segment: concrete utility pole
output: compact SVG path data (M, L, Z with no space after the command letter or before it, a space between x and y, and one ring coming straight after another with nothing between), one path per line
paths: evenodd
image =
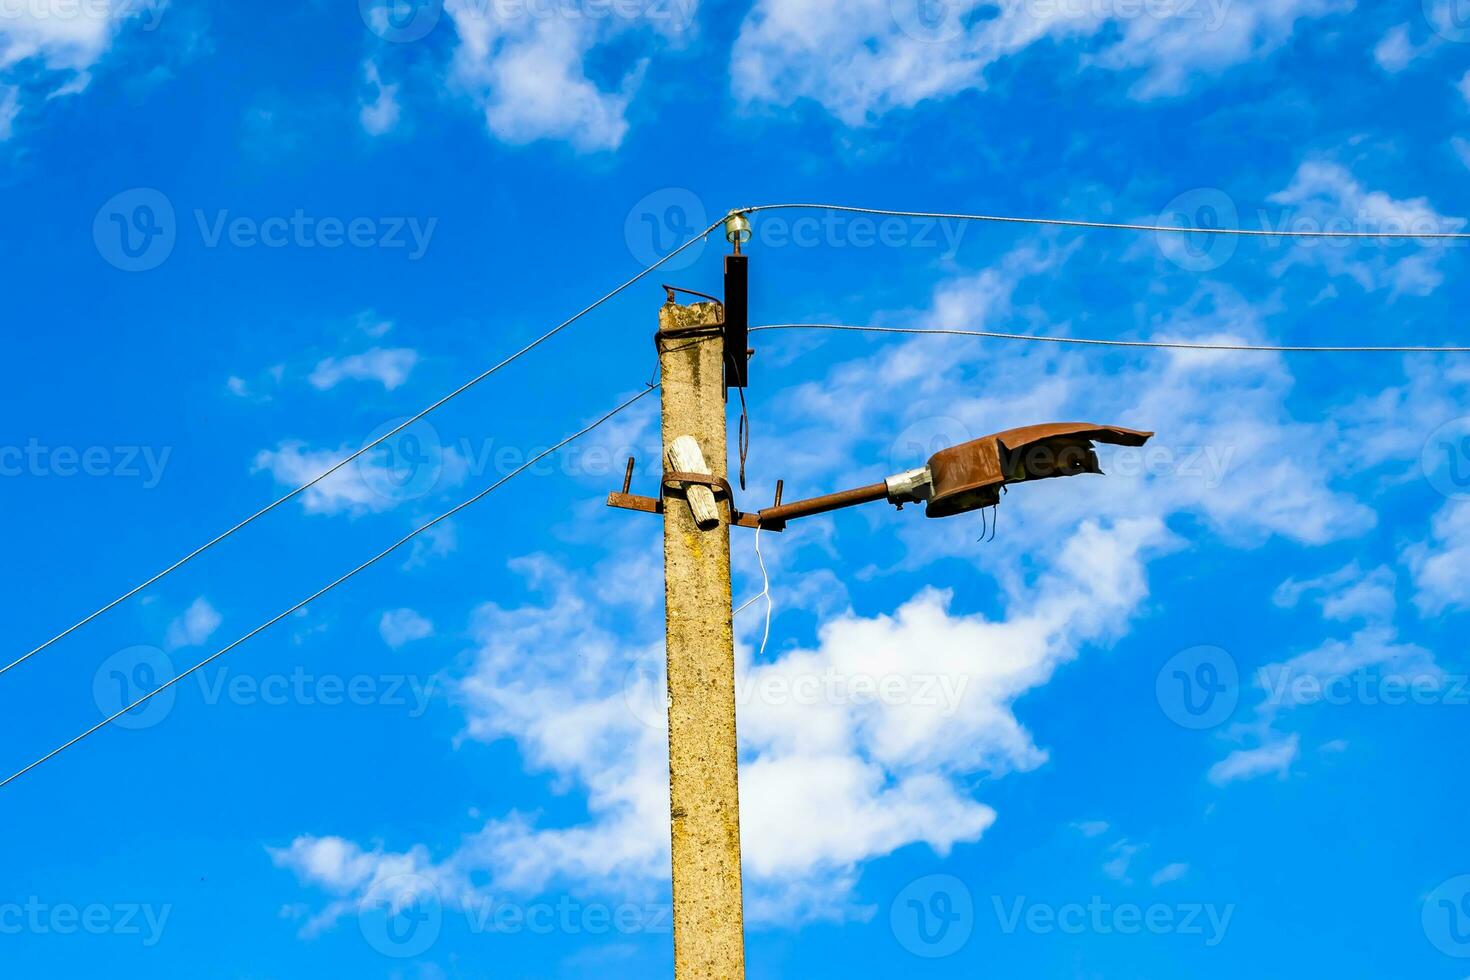
M726 236L735 249L725 260L725 302L675 303L673 286L659 316L657 343L662 379L663 492L658 499L630 493L635 461L630 457L621 492L609 493L608 506L664 516L664 537L675 980L744 980L743 920L730 552L730 524L779 532L792 520L868 502L925 503L927 517L944 517L996 506L1008 485L1101 471L1094 443L1142 446L1152 433L1086 423L1052 423L1002 431L934 454L925 465L854 490L783 504L779 480L773 505L754 514L737 511L727 479L726 389L748 384L747 265L739 246L750 237L749 221L734 212L726 221Z
M709 487L690 485L684 502L671 493L664 511L664 539L674 923L675 980L741 980L744 976L743 922L729 532L730 500L716 501ZM670 301L660 309L657 343L662 376L662 436L665 470L725 477L727 470L726 414L720 305L711 301L682 306Z

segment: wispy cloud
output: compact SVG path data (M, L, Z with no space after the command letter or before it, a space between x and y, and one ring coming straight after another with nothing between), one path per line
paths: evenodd
M0 18L0 142L13 136L15 120L31 101L42 102L61 96L78 94L89 86L92 70L112 47L114 38L123 23L135 17L151 29L162 12L163 3L71 3L64 0L37 0L9 5ZM23 99L22 91L32 93Z
M1289 185L1269 198L1272 202L1291 209L1293 226L1307 222L1317 229L1367 232L1378 231L1427 234L1462 231L1465 221L1443 215L1424 197L1398 199L1383 191L1369 189L1344 166L1327 160L1310 160L1301 164ZM1428 296L1444 282L1441 265L1450 251L1450 242L1427 242L1409 247L1402 243L1381 243L1369 250L1347 242L1307 240L1297 243L1276 269L1278 274L1297 265L1319 266L1331 275L1349 278L1366 291L1386 290L1392 295Z
M187 608L183 614L172 621L166 629L165 645L170 649L201 645L209 639L222 622L222 617L204 597L199 597Z
M810 98L848 126L864 125L890 112L985 87L987 68L1039 44L1103 38L1100 48L1082 59L1085 66L1133 74L1132 97L1143 100L1182 94L1198 79L1267 55L1290 39L1298 23L1352 8L1352 0L1241 0L1181 5L1160 15L1108 10L1104 5L1003 3L995 17L981 14L988 5L972 0L930 7L919 0L758 0L743 24L732 54L731 71L735 97L748 104L789 105Z
M1221 785L1271 774L1284 777L1299 754L1299 735L1292 734L1286 737L1252 749L1236 750L1209 770L1208 778L1214 784Z
M307 380L319 390L328 390L347 380L376 381L387 390L394 390L406 382L419 358L417 351L407 348L376 348L339 358L329 357L319 361Z
M1150 881L1155 887L1183 879L1188 873L1190 869L1188 864L1177 862L1162 867L1151 876Z
M363 73L366 92L359 102L359 120L364 131L375 136L383 135L391 131L397 126L401 112L398 100L399 85L387 83L382 79L380 66L374 61L370 60L363 63Z
M379 622L379 631L382 638L388 646L397 649L410 642L427 638L433 635L434 629L432 622L411 608L400 608L383 612Z

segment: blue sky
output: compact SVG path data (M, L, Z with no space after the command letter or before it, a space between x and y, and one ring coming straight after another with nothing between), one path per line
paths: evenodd
M15 657L533 339L733 207L793 201L1279 230L1457 232L1470 211L1470 9L1460 0L1123 0L924 4L885 0L329 3L290 6L36 0L4 6L0 27L0 158L8 230L5 431L0 437L10 649ZM937 338L773 332L752 337L750 505L875 481L946 445L1029 422L1078 418L1157 431L1149 451L1105 451L1106 476L1025 486L1005 498L993 542L973 516L938 523L876 504L762 536L774 613L765 650L760 602L737 619L749 976L1464 977L1470 970L1470 852L1463 833L1470 549L1470 362L1463 356L1164 352ZM654 398L4 791L0 934L8 975L481 978L669 975L666 754L659 697L662 613L657 521L602 506L631 453L650 493L657 427ZM1081 337L1285 344L1455 344L1467 293L1463 244L1245 240L866 218L795 209L754 215L751 319L966 328ZM717 235L335 477L0 679L7 774L209 654L630 396L650 377L660 281L717 292L723 243ZM737 602L762 590L751 534L734 538Z

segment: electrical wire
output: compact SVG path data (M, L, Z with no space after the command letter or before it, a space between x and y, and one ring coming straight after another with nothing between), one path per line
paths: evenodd
M732 210L729 215L743 215L772 210L799 209L823 210L884 216L989 222L1164 233L1228 235L1251 237L1384 240L1470 240L1470 232L1358 232L1190 227L1048 218L893 210L817 203L783 203L756 206ZM1452 219L1464 227L1465 219Z
M1161 341L1135 341L1024 334L944 328L917 328L815 323L777 324L750 327L748 332L807 329L889 334L943 335L964 336L1006 340L1133 348L1289 353L1294 352L1386 353L1470 353L1470 347L1462 346L1431 347L1427 346L1310 346L1262 345Z
M655 389L658 385L650 385L580 430L553 446L539 453L505 476L461 503L417 528L387 548L338 578L146 694L69 741L52 750L0 782L0 787L5 786L65 751L242 644L325 595L389 555L418 536L482 499L543 459L596 428L635 403Z
M272 502L3 667L2 675L97 618L310 488L532 350L710 234L725 221L721 218L616 288L506 358L306 482ZM780 203L733 209L726 217L774 210L805 209L899 217L941 219L1165 233L1231 235L1274 238L1320 238L1376 240L1470 240L1470 232L1357 232L1189 227L982 214L913 211L812 203ZM1464 352L1467 348L1255 347L1240 345L1196 345L1111 341L1087 341L1071 338L1045 338L973 332L947 331L1007 339L1046 340L1061 343L1090 343L1117 346L1168 347L1191 349L1298 351ZM860 329L825 325L782 325L784 329L799 326L833 329ZM945 331L891 331L944 333ZM880 332L882 328L865 328Z
M351 462L536 348L601 305L610 300L706 236L723 222L722 218L603 296L483 372L407 419L387 433L368 443L319 474L247 517L146 580L91 613L0 669L2 675L160 580L249 525L327 478Z
M771 619L773 608L773 602L770 592L770 581L760 548L760 535L763 527L757 525L755 532L755 550L763 578L763 587L762 591L749 599L740 606L734 609L732 615L737 615L762 598L766 598L766 615L764 633L759 653L763 654L769 638Z

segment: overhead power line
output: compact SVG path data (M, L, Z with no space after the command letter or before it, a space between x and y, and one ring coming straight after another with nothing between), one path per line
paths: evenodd
M3 667L0 674L5 673L154 584L260 518L324 480L358 458L531 351L699 241L724 222L722 217L594 302L496 364L312 478L242 520ZM1228 235L1275 238L1317 238L1382 240L1470 240L1470 232L1428 232L1422 233L1377 231L1361 232L1187 227L1035 217L898 210L815 203L780 203L733 209L730 216L776 210L807 209L897 217L942 219L1165 233ZM1462 348L1285 348L1208 347L1189 345L1195 349L1233 349L1351 351L1459 352ZM1171 345L1083 340L1068 338L1035 338L995 334L1000 339L1051 339L1056 342L1109 344L1117 346L1167 346Z
M508 474L466 500L437 517L418 527L385 549L328 584L136 700L75 737L52 750L0 782L3 787L60 754L257 635L335 589L425 532L474 504L550 455L595 429L657 388L658 384L651 384L593 422L549 448L537 454Z
M824 210L897 217L974 221L1163 233L1226 235L1247 237L1386 240L1470 240L1470 232L1331 231L1327 230L1211 228L1094 221L1057 218L893 210L828 204L804 203L782 203L735 209L731 214L750 214L764 211L794 209ZM1464 227L1465 219L1452 219Z
M722 218L603 296L483 372L413 415L394 428L345 457L311 479L285 494L177 560L161 571L102 606L0 669L0 675L5 673L157 582L265 515L331 476L342 468L523 356L631 286L707 235L723 222Z
M1236 344L1175 341L1137 341L1037 335L945 328L924 328L890 327L820 323L755 325L749 328L750 333L772 330L797 330L806 329L887 334L964 336L1004 340L1118 347L1221 351L1267 352L1412 353L1468 353L1470 347L1460 346L1433 347L1429 346L1317 346Z

